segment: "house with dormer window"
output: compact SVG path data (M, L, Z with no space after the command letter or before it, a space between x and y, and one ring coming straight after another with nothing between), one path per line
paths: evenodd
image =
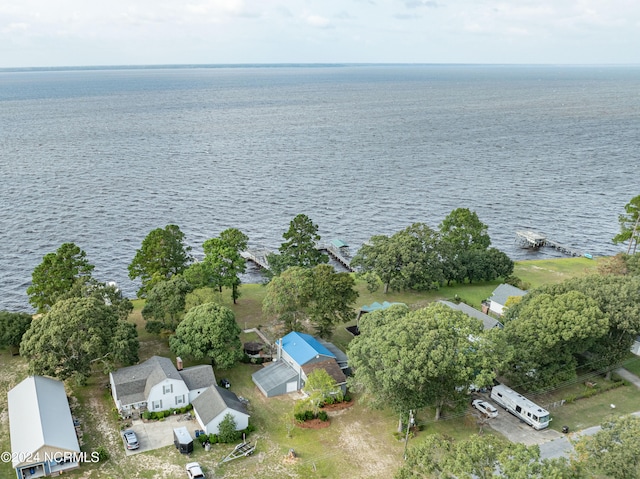
M123 415L130 415L137 410L159 411L182 408L189 404L210 386L215 386L216 380L212 367L208 365L199 365L183 369L179 360L177 367L169 358L154 356L140 364L119 369L110 373L111 392L118 411Z

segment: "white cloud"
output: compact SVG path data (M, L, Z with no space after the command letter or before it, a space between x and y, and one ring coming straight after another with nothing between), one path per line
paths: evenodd
M102 2L82 0L6 0L0 4L0 66L33 65L45 58L53 64L66 65L80 61L89 64L147 62L174 63L276 62L361 61L466 62L525 61L557 63L568 57L577 62L607 63L608 55L617 62L640 63L640 0L459 0L252 0L113 0ZM87 40L99 41L99 48L89 48ZM522 51L531 51L531 56L522 61ZM128 46L137 45L135 55ZM330 28L331 36L321 33Z

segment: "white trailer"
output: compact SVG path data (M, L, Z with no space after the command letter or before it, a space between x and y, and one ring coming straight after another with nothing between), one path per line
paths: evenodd
M491 399L508 411L530 425L537 430L546 428L551 420L549 412L518 393L503 385L498 385L493 387L491 394Z

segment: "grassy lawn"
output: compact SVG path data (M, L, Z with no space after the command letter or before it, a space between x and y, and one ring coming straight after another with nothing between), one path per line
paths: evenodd
M257 427L249 439L257 444L255 455L219 465L219 461L232 449L230 445L214 445L208 453L197 444L191 457L182 456L172 446L131 456L125 456L120 437L120 424L113 411L113 400L106 386L107 376L97 371L85 386L66 385L71 392L73 413L81 419L84 432L82 450L90 452L101 446L107 449L111 458L103 464L85 464L77 471L66 474L70 477L96 479L117 477L164 478L183 477L185 463L191 460L200 461L210 478L277 477L331 478L343 476L347 470L350 478L391 478L402 462L405 438L396 438L397 416L389 410L374 410L357 400L349 409L332 413L329 427L324 429L291 428L294 396L265 398L252 383L251 374L263 366L250 364L239 364L229 370L215 370L216 377L230 379L232 391L248 399L252 423ZM640 409L637 388L625 386L586 399L582 399L551 410L554 430L566 425L573 430L598 424L612 413L621 414ZM412 309L422 308L434 300L459 298L478 309L482 301L489 297L499 282L464 285L455 285L424 293L408 292L370 293L363 282L357 281L358 298L355 309L375 301L404 302ZM191 305L213 300L232 309L241 329L260 327L273 341L268 319L262 317L261 305L267 289L261 284L241 285L241 296L236 305L232 303L229 292L201 291L191 294L187 302ZM532 287L594 272L598 261L584 258L518 262L514 273ZM439 433L457 439L464 438L480 430L475 418L469 411L454 412L445 410L443 421L433 422L434 411L427 409L417 413L416 419L424 428L409 440L409 444L417 444L430 434ZM26 361L0 349L0 445L5 452L10 450L6 392L26 376ZM141 311L144 301L135 300L130 320L136 324L139 335L141 361L157 354L175 359L168 346L168 338L145 332ZM543 405L580 393L586 387L581 383L534 399ZM344 328L356 321L336 327L332 342L345 351L353 337ZM632 357L624 366L640 376L640 358ZM0 477L14 477L10 464L0 463ZM260 340L256 333L242 333L242 342ZM291 461L286 458L290 449L295 450L297 458ZM484 434L495 434L491 429L484 427ZM186 366L196 364L183 357ZM598 384L604 384L604 379L597 378Z

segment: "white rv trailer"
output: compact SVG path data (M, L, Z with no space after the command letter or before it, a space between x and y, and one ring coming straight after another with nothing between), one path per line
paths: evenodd
M530 425L537 430L546 428L551 420L549 412L518 393L503 385L497 385L492 388L491 395L491 399L510 412Z

